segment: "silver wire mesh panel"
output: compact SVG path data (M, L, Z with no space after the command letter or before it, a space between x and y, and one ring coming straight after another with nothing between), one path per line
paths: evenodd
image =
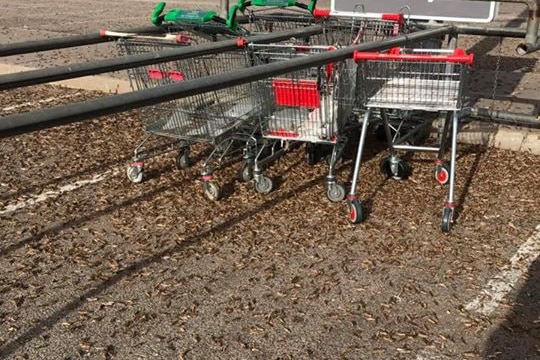
M247 13L248 23L244 25L251 32L265 33L292 30L316 24L316 19L312 14L305 11L301 11L292 9L280 9L280 11L270 10L261 10L255 11L248 8Z
M230 29L227 25L219 22L199 23L189 23L167 24L167 31L170 33L182 34L192 39L192 41L197 40L197 43L212 41L217 41L235 38L243 33L242 31Z
M225 89L213 91L172 101L167 101L150 107L149 116L144 119L145 130L152 134L193 141L213 141L218 137L223 136L230 130L260 113L259 106L259 100L250 83ZM183 81L191 80L244 68L251 65L244 49L240 50L208 55L133 68L128 70L132 86L136 89L143 89L160 86ZM118 46L123 47L127 53L134 54L163 50L165 48L179 45L146 40L128 39L122 39L117 42Z
M351 64L347 62L340 62L318 67L313 67L265 79L258 82L266 104L263 109L262 132L264 137L270 138L318 143L335 143L352 110L352 106L354 90L354 79L350 76L350 70L345 68ZM328 47L275 45L254 47L257 61L263 63L269 63L279 61L285 61L292 58L328 51Z
M460 110L463 105L463 91L469 65L472 64L472 55L466 55L462 50L448 51L441 50L433 51L424 49L416 50L395 49L389 53L355 53L355 59L358 64L358 79L357 84L360 103L366 107L435 111L444 110Z
M327 16L324 12L314 12L325 30L325 38L328 44L341 45L350 45L382 40L402 34L406 32L406 25L403 14L398 13L394 14L383 14L380 19L363 17L361 15L357 16Z

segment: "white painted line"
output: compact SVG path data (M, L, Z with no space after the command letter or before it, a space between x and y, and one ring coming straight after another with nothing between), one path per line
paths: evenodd
M77 189L85 185L97 183L104 180L110 175L116 173L116 172L107 171L107 172L100 174L95 175L91 178L86 180L80 180L73 183L62 186L56 190L46 191L38 195L34 195L29 198L19 202L11 205L7 205L4 209L0 210L0 215L8 214L18 210L47 200L53 198L55 198L63 194Z
M468 311L475 312L488 316L497 308L506 295L512 291L519 280L528 270L531 265L540 255L540 223L536 228L536 232L522 245L510 260L510 265L503 267L501 274L489 281L486 287L478 297L465 306Z

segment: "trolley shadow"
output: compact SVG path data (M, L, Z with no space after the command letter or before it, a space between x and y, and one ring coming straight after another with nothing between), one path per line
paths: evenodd
M90 289L77 296L65 305L48 316L38 321L26 331L20 334L17 338L13 339L0 348L0 357L7 358L26 344L41 335L68 315L84 305L89 298L93 298L113 287L125 278L150 266L161 262L164 258L183 251L195 246L201 241L210 235L226 231L236 225L243 223L262 211L267 210L288 199L294 194L311 188L324 179L324 176L319 176L297 187L272 198L262 204L221 222L206 230L195 234L189 235L181 242L160 251L149 257L143 258L121 270L101 283L93 285L89 283ZM158 188L141 196L132 198L119 204L77 219L73 219L43 231L12 246L2 251L2 254L12 251L38 241L46 235L54 234L69 227L78 226L123 207L134 205L139 201L152 198L159 193L169 189L172 185Z
M530 267L527 276L527 280L517 295L514 306L510 311L503 323L498 326L492 333L486 343L482 355L483 359L511 360L515 359L526 360L540 359L540 258L537 258Z

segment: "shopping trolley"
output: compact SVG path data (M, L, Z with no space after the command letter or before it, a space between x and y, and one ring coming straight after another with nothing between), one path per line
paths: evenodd
M381 14L377 17L367 17L363 8L361 5L356 5L351 16L338 15L340 16L331 15L331 11L326 9L314 9L313 14L318 23L323 25L325 32L324 38L327 43L336 46L345 46L363 43L383 40L392 37L403 34L408 32L408 12L401 9L395 13L385 13Z
M237 4L232 5L229 11L227 22L229 27L234 30L238 28L237 15L239 11L246 16L246 20L242 26L251 33L264 33L291 30L315 24L316 22L313 12L315 10L316 0L311 0L309 4L305 4L294 0L238 0Z
M414 151L428 151L437 153L435 172L435 178L442 184L450 183L448 197L444 204L441 228L443 232L449 232L453 223L455 206L454 195L458 125L460 112L464 106L464 87L468 71L474 60L473 54L467 54L462 49L448 50L408 50L396 48L387 53L355 52L354 59L358 65L357 73L360 80L358 92L362 104L366 107L354 169L351 189L348 196L349 218L354 224L364 220L366 215L361 203L356 194L363 150L370 117L374 109L379 108L390 152L390 156L384 158L381 163L381 171L390 177L397 179L406 179L410 172L409 164L397 156L397 150ZM396 139L391 136L387 109L416 110L431 112L447 111L440 143L436 146L415 146L403 144L408 134ZM450 129L450 163L443 160Z
M143 121L144 130L147 134L145 138L135 149L132 163L127 170L127 176L133 183L140 183L143 179L145 159L177 149L176 164L179 169L189 168L193 163L189 156L191 146L195 143L206 143L212 146L211 152L203 165L203 175L205 195L215 201L220 197L219 187L212 181L213 171L241 158L244 150L255 139L253 132L258 131L258 121L254 120L261 111L259 98L249 84L211 92L176 100L163 102L148 108ZM127 71L133 88L144 89L218 74L254 65L244 47L239 47L237 51L231 51L133 68ZM175 42L166 42L161 39L137 38L121 38L116 43L123 53L132 54L162 50L166 47L179 45ZM150 138L157 137L170 140L156 146L147 146Z
M267 104L263 109L261 124L261 136L269 141L260 150L255 159L253 175L255 190L260 193L269 193L273 186L271 179L263 174L263 168L271 161L284 154L292 144L306 143L332 145L332 153L328 160L329 170L326 179L327 197L332 201L339 201L345 198L345 188L335 180L334 169L336 162L341 156L346 140L346 125L351 122L352 103L354 98L354 79L350 75L350 67L354 64L350 61L341 61L324 66L313 67L258 81ZM271 63L333 50L327 46L250 45L258 62ZM269 146L272 151L266 151Z
M345 16L341 15L332 15L330 10L317 8L313 10L313 15L318 23L323 27L323 34L316 38L318 44L328 44L336 47L340 47L382 40L404 34L409 31L408 24L408 12L406 8L399 9L397 13L387 13L381 14L377 17L366 17L364 9L362 5L356 5L352 15ZM322 145L309 144L306 148L308 163L314 164L328 156L328 150L326 146ZM353 111L358 117L364 110L360 104L355 103L353 107Z

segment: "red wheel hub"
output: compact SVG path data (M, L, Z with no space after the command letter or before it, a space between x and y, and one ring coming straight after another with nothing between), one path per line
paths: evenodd
M442 184L446 183L448 180L448 172L443 168L442 168L438 170L436 174L436 179Z

